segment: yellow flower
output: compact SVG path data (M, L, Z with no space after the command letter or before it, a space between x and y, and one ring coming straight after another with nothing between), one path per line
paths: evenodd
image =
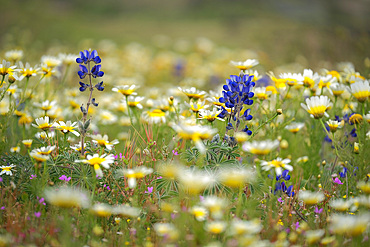
M318 230L312 230L306 231L306 239L308 244L311 245L319 242L322 237L324 236L325 232L325 230L320 229Z
M47 116L39 118L38 118L34 121L36 121L36 124L32 124L32 126L43 130L48 130L51 126L52 128L53 124L49 123L49 117Z
M279 141L277 140L271 141L273 140L267 140L263 141L258 141L248 142L244 143L242 147L244 151L251 152L249 153L260 155L264 155L269 154L272 150L276 149L279 145Z
M66 187L60 187L58 188L50 188L45 191L45 199L51 204L55 206L66 208L76 207L81 208L87 208L90 204L89 198L85 192L74 188Z
M108 216L112 215L112 209L110 205L102 203L101 203L93 205L90 209L90 212L95 215L99 217L110 217Z
M100 154L94 154L93 156L91 155L87 155L87 159L83 160L77 160L74 162L80 162L91 165L94 169L97 175L101 177L103 177L103 173L100 167L100 165L104 167L105 169L109 169L110 168L110 164L114 163L114 159L115 159L113 154L108 154L110 155L104 154L100 156L98 155Z
M354 83L350 85L350 90L355 98L360 102L362 103L366 101L369 98L370 94L370 86L369 81L365 80L363 81L359 81Z
M133 95L137 95L137 92L136 94L135 90L140 87L139 86L133 85L121 85L123 86L118 86L114 88L112 88L112 91L121 93L122 95L126 96Z
M210 222L207 222L205 226L206 231L207 231L213 234L219 234L225 231L226 227L227 226L225 222L221 221L214 221Z
M96 134L98 135L92 135L91 137L93 142L103 147L109 149L107 150L112 150L113 146L119 143L118 139L117 141L116 139L110 142L108 140L108 135L101 136L103 135L99 134Z
M298 198L308 205L313 205L319 203L325 199L324 194L320 192L313 192L300 190L299 193Z
M190 99L195 99L195 100L204 98L206 94L206 92L204 91L200 91L195 88L196 87L192 87L189 89L183 89L180 87L177 88L182 92Z
M237 62L233 61L229 62L232 63L230 64L241 70L246 70L250 69L255 66L259 64L258 60L254 59L246 59L248 60L241 62Z
M18 66L11 66L10 63L5 60L4 59L1 65L0 63L0 75L4 76L8 74L11 75L12 75L15 70L15 68Z
M328 113L327 115L326 110L331 108L332 106L332 104L327 96L314 96L310 98L307 98L306 100L306 104L301 103L302 108L303 108L316 119L322 118L324 115L328 116Z
M26 63L25 67L22 62L19 62L19 73L25 77L29 78L33 76L36 76L39 69L40 68L32 68L29 63Z
M355 215L335 215L331 217L331 219L330 230L336 234L344 235L352 237L361 235L366 229L368 224L370 220L370 215L367 213L363 214Z
M343 124L342 123L335 120L329 120L326 122L328 126L330 129L330 131L334 133L335 131L336 133L337 128L342 128L343 126Z
M266 87L256 87L254 90L255 95L258 99L263 100L267 99L272 93L273 92L269 90L268 91ZM277 90L274 87L275 91Z
M165 123L166 121L166 113L163 111L159 109L155 109L151 111L147 111L143 113L143 115L145 119L148 123L154 124Z
M25 146L26 148L30 148L32 144L33 140L31 139L26 139L28 140L23 140L22 142Z
M267 86L266 88L266 92L271 92L273 94L277 94L278 93L276 88L273 86Z
M353 124L358 124L362 123L363 119L362 115L358 114L352 114L349 119L349 122Z
M365 193L368 194L370 194L370 182L366 182L362 181L358 183L357 187Z
M218 177L219 177L219 181L226 186L233 188L239 188L247 183L251 183L254 179L255 174L252 170L243 168L229 168L220 171Z
M190 213L195 216L196 220L200 221L204 221L207 217L208 216L208 212L206 208L198 206L195 206L191 208Z
M128 184L129 188L135 188L137 184L137 179L140 179L152 173L153 171L153 169L152 168L148 168L144 166L139 166L132 169L123 169L122 172L124 176L128 179Z
M218 117L218 115L223 111L221 110L216 109L218 108L213 108L212 111L203 109L200 109L199 114L199 118L197 119L204 119L208 121L208 122L212 122L216 120L217 119L221 121L226 121L223 119Z
M296 133L305 126L304 123L294 122L292 122L292 123L286 126L285 129L289 130L292 133Z

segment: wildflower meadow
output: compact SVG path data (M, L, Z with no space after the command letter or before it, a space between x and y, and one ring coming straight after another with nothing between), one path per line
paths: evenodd
M55 52L30 57L26 49L0 50L0 246L230 246L369 246L370 214L370 60L364 56L365 64L360 72L350 61L320 67L316 64L295 68L281 66L270 70L255 52L226 48L206 38L199 38L179 45L175 48L137 43L119 45L106 41L68 53L56 44Z

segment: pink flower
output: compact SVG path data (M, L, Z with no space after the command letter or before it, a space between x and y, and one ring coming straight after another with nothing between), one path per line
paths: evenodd
M147 187L148 190L144 192L149 194L153 192L153 187Z
M67 182L71 180L71 177L67 177L66 175L61 175L63 176L59 177L60 180L65 181Z
M321 214L323 212L323 208L319 209L318 209L317 205L314 210L314 213L319 214Z
M33 173L30 177L30 179L33 179L37 177L37 175L33 175Z
M334 183L342 185L343 184L337 176L334 180L334 178L332 179Z
M278 202L282 203L283 201L281 197L279 197L278 200Z
M41 212L36 212L34 213L35 217L39 218L41 216Z
M172 152L175 156L179 155L177 151L178 150L172 150Z
M295 224L295 229L297 230L299 227L299 222L298 220Z

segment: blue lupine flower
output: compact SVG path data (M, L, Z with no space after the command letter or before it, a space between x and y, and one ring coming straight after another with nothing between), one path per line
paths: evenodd
M281 175L276 176L276 181L279 181L280 179L288 181L289 180L290 180L289 170L285 170L281 173L283 174Z
M341 178L345 178L348 170L346 167L343 167L343 172L340 172L339 174Z
M241 72L239 76L235 75L230 75L230 79L226 79L226 85L223 85L222 97L218 98L220 103L224 103L226 108L231 108L230 114L223 106L222 111L217 117L224 118L229 115L230 116L229 121L233 121L236 122L235 128L229 123L225 129L229 130L233 127L234 129L238 129L241 120L249 121L254 117L250 113L251 109L246 109L243 114L240 115L240 113L243 109L244 105L252 105L254 101L250 99L255 95L251 90L255 83L251 81L253 80L253 76L246 75ZM246 132L249 136L253 132L249 130L247 126L241 131Z
M88 85L80 81L79 83L81 87L78 89L82 92L85 91L87 89Z
M95 87L97 90L102 91L104 90L104 87L101 85L103 85L103 81L101 81L101 82L96 84Z
M350 135L353 137L357 137L356 130L356 128L355 128L351 130Z
M101 60L96 50L93 50L90 54L88 50L84 50L84 52L81 51L80 54L80 58L78 58L77 57L76 62L80 64L82 63L86 64L90 61L92 61L96 64L101 63Z
M78 71L78 76L79 74L80 79L84 79L88 73L89 72L87 68L83 65L79 65L80 71Z
M285 192L289 197L290 197L294 196L295 192L291 191L293 190L293 185L290 185Z
M275 194L279 191L281 191L286 194L290 197L294 196L295 193L293 191L293 185L289 185L291 186L287 187L284 181L280 182L277 182L275 185L274 194ZM289 171L288 170L284 170L282 174L278 176L276 176L276 181L283 180L287 181L291 178L289 174L288 175Z
M95 65L91 70L92 75L95 79L97 77L101 77L105 74L104 73L103 71L100 71L101 65Z
M97 104L95 98L93 98L91 103L95 106L97 107L98 106L98 102Z

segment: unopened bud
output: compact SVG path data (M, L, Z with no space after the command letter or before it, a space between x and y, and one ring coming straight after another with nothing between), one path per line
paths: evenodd
M326 165L326 161L324 159L322 162L323 167L324 166Z
M91 120L90 119L88 120L84 123L84 130L86 131L89 127Z
M11 75L9 75L8 80L9 83L12 84L17 80Z
M282 109L277 109L276 112L278 115L284 114L283 113Z

